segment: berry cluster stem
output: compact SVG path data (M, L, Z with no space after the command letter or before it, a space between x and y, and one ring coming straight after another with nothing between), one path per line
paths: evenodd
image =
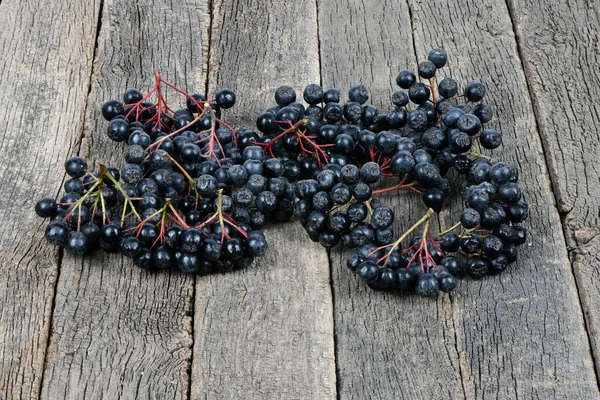
M98 178L94 184L79 200L72 204L72 207L69 213L65 215L64 220L66 220L72 215L75 210L80 209L83 203L89 196L93 194L97 191L99 192L99 198L102 198L102 193L99 187L102 183L102 176ZM81 216L79 213L78 218L77 230L80 231L80 224ZM102 203L103 215L105 215L104 203L103 198Z
M200 196L197 189L196 183L194 180L188 173L172 156L167 153L165 155L166 159L167 158L177 167L188 181L188 182L190 186L190 192L192 188L193 188L196 194L197 199Z
M387 254L379 259L377 262L378 263L385 259L386 261L384 265L388 265L387 264L389 257L392 253L401 243L404 239L418 227L425 222L426 222L424 233L426 234L429 226L430 217L434 214L434 210L430 208L424 216L420 219L403 234L400 238L393 243L379 247L369 254L369 256L375 253L376 251L390 247L391 247Z
M106 176L113 183L116 188L123 196L125 200L123 205L123 209L122 216L120 221L121 227L123 224L127 213L126 211L128 206L130 207L131 211L136 216L139 221L141 221L141 218L132 202L131 198L127 194L119 183L108 171L104 164L98 163L101 173L101 179Z
M161 215L161 231L159 236L156 240L151 247L155 247L154 246L162 237L164 240L164 224L166 217L166 213L170 205L170 199L167 199L162 207L144 219L139 222L135 227L130 229L136 232L136 236L139 235L144 225L157 215Z
M189 229L190 227L185 221L179 214L176 209L169 200L168 205L172 212L173 216L169 215L169 218L182 227L186 229Z
M273 144L281 139L289 133L298 131L299 127L308 122L308 119L301 119L295 124L278 135L266 144L258 143L254 144L263 146L263 150L266 152L267 150L271 156L275 158L272 148Z
M229 225L235 229L246 238L248 237L247 233L234 223L235 222L233 218L223 211L222 206L223 204L222 199L223 193L223 189L218 189L217 205L217 209L213 215L200 224L194 227L200 229L208 224L213 222L218 221L222 231L221 239L221 243L230 238L225 229L225 224Z
M461 226L461 223L459 222L457 223L451 227L447 229L442 232L439 233L439 235L440 237L454 230L460 226Z
M408 175L405 175L403 179L396 185L391 187L377 190L373 191L372 194L375 195L386 193L398 190L409 190L414 192L422 196L422 191L415 187L418 185L418 182L414 181L408 184L404 184L408 178Z

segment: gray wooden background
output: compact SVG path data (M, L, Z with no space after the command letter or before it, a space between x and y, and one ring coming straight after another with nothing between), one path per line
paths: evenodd
M312 0L177 0L0 0L0 229L0 399L89 399L432 399L597 399L600 350L600 193L599 2L586 0ZM255 115L272 102L273 89L286 82L299 89L312 82L344 89L360 81L369 87L374 104L387 108L397 69L415 66L432 46L445 46L451 58L445 72L462 80L481 79L489 88L489 99L499 114L492 124L505 134L505 146L496 155L519 164L527 200L531 203L530 237L518 265L501 275L480 281L463 280L455 294L431 300L373 293L345 268L343 251L328 252L309 241L297 223L274 226L266 231L271 250L248 271L198 278L174 272L146 273L118 255L69 256L43 241L44 222L33 214L34 201L45 195L58 195L64 178L62 163L67 156L79 154L92 161L121 162L122 148L107 140L99 108L104 100L120 96L125 87L150 88L155 66L171 81L192 91L213 93L217 87L235 88L240 102L225 118L235 126L253 126ZM387 196L399 215L419 215L424 206L404 196ZM442 214L442 226L452 221L453 206ZM407 217L396 225L414 223Z

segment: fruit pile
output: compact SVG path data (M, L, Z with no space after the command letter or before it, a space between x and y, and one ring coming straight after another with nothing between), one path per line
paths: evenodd
M491 106L483 102L487 88L481 83L469 82L460 93L457 81L449 77L436 81L436 71L447 63L446 51L437 47L418 66L417 74L405 69L395 78L400 90L391 95L392 106L385 114L368 103L368 91L362 84L351 87L345 100L338 89L325 89L314 83L305 87L300 103L292 86L280 86L275 92L275 104L260 114L255 122L257 130L232 128L222 120L222 111L235 106L236 94L228 89L219 90L213 99L183 91L155 72L155 85L146 95L136 89L127 89L121 100L107 100L101 111L108 124L105 132L112 140L127 143L123 167L118 169L99 163L94 170L81 157L69 157L64 166L70 178L64 183L65 194L61 199L43 198L35 206L38 216L51 219L44 233L48 241L78 255L98 247L109 252L121 252L142 269L163 269L175 267L182 271L199 273L224 272L247 267L268 249L263 230L268 223L298 219L311 239L329 249L338 245L355 250L346 263L373 289L411 291L427 297L454 290L457 278L466 274L475 278L500 272L517 259L517 247L526 241L526 229L519 224L528 217L528 205L521 199L517 166L482 155L482 148L494 149L502 145L502 133L485 127L494 114ZM426 208L424 215L404 233L397 235L392 227L395 217L394 210L380 203L379 194L403 191L419 195ZM431 223L454 191L461 194L465 206L456 225L436 235ZM166 89L185 99L185 107L174 110L165 101Z

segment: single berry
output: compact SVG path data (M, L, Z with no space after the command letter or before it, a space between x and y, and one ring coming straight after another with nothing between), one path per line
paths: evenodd
M453 275L447 274L443 274L439 279L439 286L441 291L445 293L449 293L455 289L457 285L457 281L455 277Z
M115 117L123 114L123 103L118 100L111 99L105 102L102 107L102 114L104 118L108 121L112 120Z
M58 208L55 200L51 198L42 198L36 203L35 207L35 211L37 215L43 218L49 218L54 217L57 213Z
M396 81L397 85L403 89L409 89L416 81L416 77L414 73L412 71L408 70L401 70L396 78Z
M236 96L233 90L225 88L218 91L215 97L216 102L218 106L222 109L227 109L233 107L236 101Z
M435 276L431 273L424 273L418 277L415 289L415 293L422 296L431 297L436 297L438 293L439 289L439 285L438 281Z
M76 231L72 231L69 235L65 245L65 249L69 252L73 254L79 255L83 255L87 251L88 245L88 238L81 232Z
M314 105L323 102L324 94L323 90L321 86L317 84L310 84L304 89L303 96L304 100L309 104Z
M418 70L419 76L425 79L430 79L434 77L436 72L436 66L433 62L429 60L426 60L421 62L418 66Z
M79 178L84 176L88 167L87 163L83 158L74 156L75 157L69 157L66 161L64 165L65 170L67 174L74 178Z
M466 98L470 101L474 102L478 102L482 100L486 93L486 88L482 83L476 82L469 82L465 88L465 92L464 93Z
M434 48L429 52L428 56L428 60L432 62L435 66L436 68L440 68L444 67L447 61L447 52L442 48Z
M275 101L280 107L284 107L296 101L296 94L293 88L286 85L284 85L277 88L275 92Z

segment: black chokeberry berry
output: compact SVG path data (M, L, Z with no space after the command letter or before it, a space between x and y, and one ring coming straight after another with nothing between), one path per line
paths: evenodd
M37 215L43 218L50 218L55 216L57 212L58 208L55 200L51 198L42 198L36 203L35 207L35 211Z
M478 102L482 100L486 93L486 87L482 83L476 82L469 82L465 88L464 96L470 101L474 102Z
M131 104L136 103L142 101L143 97L144 97L142 93L142 92L137 89L133 88L129 88L124 92L123 99L125 104Z
M304 100L309 104L314 105L323 102L324 92L321 86L317 84L310 84L304 88L303 96Z
M112 120L115 117L123 114L123 103L118 100L113 99L105 102L102 107L102 114L104 118L108 121Z
M439 243L442 250L446 252L456 252L459 248L460 240L458 235L454 233L450 232L445 234L441 237L440 243Z
M435 276L431 273L424 273L419 276L416 283L415 292L416 294L427 297L436 297L438 293L439 289L439 283Z
M53 244L59 246L63 246L65 243L69 234L69 229L65 223L61 221L54 221L49 223L45 231L45 236L48 241Z
M410 86L408 94L411 101L416 104L423 104L429 100L430 96L430 90L428 86L420 82L415 82Z
M436 212L440 212L442 208L445 199L445 195L443 191L437 188L431 188L424 193L422 197L423 202L427 207L431 208Z
M458 85L456 81L452 78L447 77L441 80L438 86L438 90L441 96L445 98L451 98L457 95L458 91Z
M236 101L236 96L233 90L225 88L219 90L216 95L215 98L217 105L222 109L227 109L233 107Z
M79 178L84 176L88 167L87 163L84 159L80 157L75 156L73 157L69 157L65 162L64 166L66 171L68 175L74 178Z
M456 279L453 275L449 274L443 274L439 279L439 286L441 291L445 293L449 293L451 292L455 289L457 285L457 281Z
M110 139L114 141L121 142L127 140L130 134L129 127L129 123L122 119L114 119L109 122L107 129L107 134Z
M284 107L296 101L296 93L292 87L287 85L282 85L276 89L275 94L275 101L280 107Z
M420 77L426 79L430 79L434 77L436 72L436 66L433 62L429 60L426 60L419 63L418 68L418 72Z
M477 256L473 256L467 260L466 265L466 270L469 275L474 278L481 278L485 276L488 272L489 266L489 262L485 258Z
M428 56L428 60L432 62L435 66L437 68L441 68L445 66L447 61L447 53L445 49L441 48L434 48L429 52Z
M141 252L143 247L139 239L135 237L131 236L131 237L124 238L120 245L122 254L128 257L133 258L138 256Z
M398 86L404 89L408 89L415 83L417 78L413 72L409 70L401 70L396 78L396 82Z
M65 249L69 252L73 254L79 255L83 255L87 251L89 242L87 237L81 232L77 231L73 231L69 233L67 240L65 244Z

